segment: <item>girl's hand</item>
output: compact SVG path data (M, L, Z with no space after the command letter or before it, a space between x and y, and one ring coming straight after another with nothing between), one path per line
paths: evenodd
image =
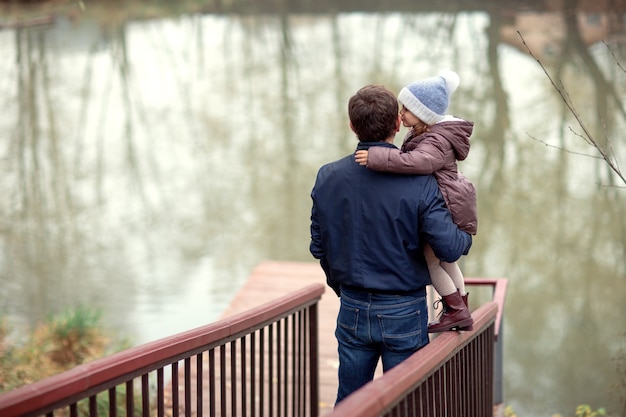
M368 155L368 151L366 150L357 150L355 154L355 161L361 165L366 167L367 163Z

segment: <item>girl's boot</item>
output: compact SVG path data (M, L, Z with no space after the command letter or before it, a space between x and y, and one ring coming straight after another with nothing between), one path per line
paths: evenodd
M464 294L466 295L462 295L462 298L466 307L469 309L468 297L469 293ZM469 331L473 330L473 319L471 325L460 328L458 329L464 331Z
M428 333L435 333L453 330L471 330L473 327L473 318L472 318L468 308L459 291L457 291L449 295L442 297L443 309L438 321L429 323L428 328Z

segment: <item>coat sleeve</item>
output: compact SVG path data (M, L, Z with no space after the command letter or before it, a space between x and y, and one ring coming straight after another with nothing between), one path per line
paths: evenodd
M320 265L325 274L327 284L335 293L338 297L340 294L340 285L332 277L332 272L329 266L325 253L318 221L315 194L315 187L311 194L311 196L313 203L311 214L311 222L310 231L311 235L310 250L312 256L320 261Z
M368 156L367 167L373 170L406 174L418 174L425 175L434 173L444 166L445 158L445 151L437 139L432 137L424 138L413 150L404 152L395 148L379 147L370 147L368 151Z

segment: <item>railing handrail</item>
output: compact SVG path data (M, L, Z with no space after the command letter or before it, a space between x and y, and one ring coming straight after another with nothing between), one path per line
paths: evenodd
M493 292L492 301L496 303L498 307L498 310L495 323L495 335L496 341L499 339L504 311L504 307L508 282L508 279L504 278L465 278L465 286L493 286Z
M122 381L133 378L201 352L225 342L236 339L242 335L261 328L300 309L313 305L319 301L325 289L324 284L313 284L249 310L210 324L144 344L79 366L70 370L24 386L0 395L0 414L4 417L16 417L34 413L71 399L84 398L88 395L113 387Z
M499 308L496 302L491 301L482 305L472 313L475 331L471 332L446 332L441 334L426 346L395 367L369 383L340 402L331 413L326 416L331 417L354 416L365 417L377 417L381 415L401 398L403 394L422 382L429 376L431 372L442 364L471 340L477 332L495 323Z

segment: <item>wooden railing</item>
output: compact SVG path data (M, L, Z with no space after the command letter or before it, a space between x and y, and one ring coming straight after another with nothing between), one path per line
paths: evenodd
M241 314L186 332L133 348L81 366L69 371L0 395L0 417L54 416L171 416L314 417L319 416L318 319L318 303L324 291L323 284L314 284ZM342 401L327 417L421 416L490 417L502 397L502 320L507 281L503 279L467 279L468 286L493 286L493 299L473 311L474 330L470 332L445 332L405 361Z
M467 279L467 285L488 285L493 287L493 300L482 305L472 313L475 322L473 332L446 332L439 335L428 345L403 362L348 397L338 404L328 417L377 417L381 416L406 417L493 417L495 407L501 400L502 391L501 382L502 361L501 350L501 329L507 279Z
M324 291L323 284L314 284L251 310L199 328L124 351L77 367L69 371L16 389L0 396L0 417L103 415L116 416L210 416L273 416L314 417L318 415L318 303Z

